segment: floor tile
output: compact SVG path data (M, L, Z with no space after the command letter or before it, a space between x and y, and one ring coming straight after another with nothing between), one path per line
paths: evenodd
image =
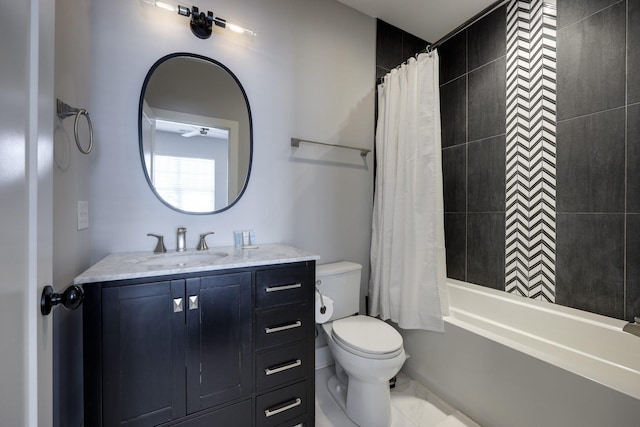
M396 386L391 392L392 427L480 427L467 417L457 411L437 396L402 372L396 376ZM330 395L326 385L328 380L334 373L334 367L330 366L316 371L316 395L315 400L316 420L315 427L358 427L344 413Z

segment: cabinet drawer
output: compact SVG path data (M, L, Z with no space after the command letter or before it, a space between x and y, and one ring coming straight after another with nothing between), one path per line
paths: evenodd
M256 301L257 307L266 307L299 302L304 303L310 291L308 288L310 285L306 279L306 268L302 266L293 268L266 270L261 270L256 273Z
M301 341L296 344L276 349L260 354L256 358L256 382L257 390L260 391L288 382L298 379L303 379L307 370L306 341Z
M306 314L307 305L299 305L289 306L257 313L257 337L256 348L260 349L293 342L305 338L308 326L307 321L308 315Z
M177 423L169 424L172 427L201 427L224 426L251 426L251 400L246 400L201 416L188 420L182 421Z
M307 405L307 389L306 382L301 382L257 397L256 407L256 423L258 427L269 427L282 424L304 415Z

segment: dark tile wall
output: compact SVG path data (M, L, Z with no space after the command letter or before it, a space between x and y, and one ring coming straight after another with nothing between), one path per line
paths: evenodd
M378 19L377 24L376 49L376 79L382 78L391 70L418 52L422 51L427 47L428 42L394 26Z
M558 0L557 65L557 169L556 303L618 318L630 319L640 315L640 71L640 0ZM505 76L506 6L502 6L439 47L447 276L498 289L504 289L505 179ZM411 55L402 48L411 44L409 35L379 20L378 25L378 78Z
M607 0L558 0L557 60L557 178L556 303L614 317L630 319L640 313L640 223L636 214L640 212L640 105L640 80L633 64L640 65L640 2L636 0L623 1Z
M640 0L558 0L557 67L557 170L556 303L615 317L629 319L640 314L640 103L640 62ZM440 49L444 180L445 184L446 238L449 276L500 289L504 282L504 252L496 248L504 243L504 231L495 215L504 223L504 141L505 103L504 92L497 88L505 85L504 59L505 21L503 7L451 39ZM466 215L465 227L462 226L462 215Z
M622 106L625 101L625 18L626 2L622 1L596 13L585 17L570 25L563 27L558 24L557 39L557 117L558 121ZM602 1L581 1L579 9L585 9L584 5ZM562 7L558 14L559 22L566 7Z
M440 64L440 88L441 104L445 218L445 231L448 276L497 289L504 289L505 276L505 197L506 53L506 6L502 6L447 41L439 48Z

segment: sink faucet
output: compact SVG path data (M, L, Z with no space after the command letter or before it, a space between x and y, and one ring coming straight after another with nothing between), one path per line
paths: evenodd
M206 242L206 236L212 234L214 234L214 232L208 232L206 233L200 234L200 239L199 244L197 248L197 250L208 250L208 246Z
M155 237L159 240L157 240L156 248L154 249L154 253L157 254L166 253L166 249L164 244L163 237L162 235L158 235L150 233L146 235L149 236Z
M187 229L184 227L179 227L177 230L177 251L179 252L186 251L186 233Z

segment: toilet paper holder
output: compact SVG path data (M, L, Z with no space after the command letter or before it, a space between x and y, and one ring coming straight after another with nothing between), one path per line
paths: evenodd
M322 294L318 287L321 283L321 280L317 280L315 283L316 294L317 293L318 293L320 297L320 301L321 305L320 312L321 314L325 314L327 309L326 308Z

